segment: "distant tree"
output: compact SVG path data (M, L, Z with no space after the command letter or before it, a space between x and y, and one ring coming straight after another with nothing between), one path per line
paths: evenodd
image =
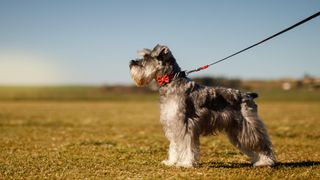
M192 79L196 82L203 85L208 86L222 86L232 88L240 88L241 86L241 80L239 79L231 79L223 77L212 77L206 76L204 77L199 77Z

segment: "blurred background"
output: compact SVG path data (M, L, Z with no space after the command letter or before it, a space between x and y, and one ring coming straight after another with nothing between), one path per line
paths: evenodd
M169 46L182 69L189 70L220 59L257 42L319 11L320 3L316 0L301 1L299 0L271 1L260 2L252 0L242 1L231 0L227 1L189 1L181 0L171 1L167 0L150 2L146 0L128 1L122 0L118 1L87 1L83 0L75 1L68 0L46 1L34 0L24 1L15 0L0 2L0 86L12 92L12 87L18 87L26 93L26 87L56 87L61 91L61 86L67 86L69 90L76 87L99 87L99 91L133 92L138 91L149 91L135 89L129 74L128 62L137 57L136 51L143 48L152 48L158 43ZM319 58L320 36L320 17L311 21L268 42L199 73L194 73L191 77L206 85L220 85L246 89L261 89L276 88L288 90L295 88L303 88L311 90L319 89L320 83ZM58 92L56 96L63 94Z
M320 16L276 38L198 73L194 73L189 76L201 84L213 86L224 86L258 93L259 113L267 126L279 164L274 168L251 168L248 159L232 146L225 136L207 137L201 138L201 160L199 167L188 170L161 166L160 162L166 158L168 144L159 121L159 109L157 87L154 83L146 88L135 87L129 73L129 61L138 57L137 51L143 48L152 48L159 43L169 47L183 70L190 70L218 60L260 41L320 11L320 0L241 0L101 0L0 0L0 179L195 179L268 179L320 179L320 110Z

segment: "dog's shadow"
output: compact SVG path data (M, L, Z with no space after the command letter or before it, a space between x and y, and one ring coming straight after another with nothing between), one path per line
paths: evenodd
M305 167L320 166L320 161L302 161L298 162L278 162L275 166L271 167L277 169L288 168L294 168ZM206 163L199 164L201 165L199 166L206 166L210 168L244 168L253 167L252 164L248 163L234 163L216 162L210 162Z

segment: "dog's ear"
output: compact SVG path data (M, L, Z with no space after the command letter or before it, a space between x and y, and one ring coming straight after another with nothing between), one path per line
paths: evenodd
M149 49L145 49L147 48L140 50L138 51L138 55L141 56L145 57L146 56L150 56L152 51Z
M151 53L151 56L154 57L155 57L160 60L164 60L165 61L172 58L172 56L171 52L168 47L161 45L159 45L159 44L155 46Z

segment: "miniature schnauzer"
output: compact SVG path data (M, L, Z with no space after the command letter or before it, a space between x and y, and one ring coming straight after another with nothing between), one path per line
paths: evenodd
M168 47L160 45L156 45L152 50L148 49L144 49L138 52L144 58L130 61L130 74L137 86L147 86L154 78L159 85L160 101L160 120L164 130L165 135L169 141L168 159L161 162L169 166L174 165L181 167L194 167L198 163L200 150L199 136L202 135L216 134L218 132L224 132L228 137L231 143L250 158L254 166L275 166L276 160L272 148L272 144L268 136L267 131L263 123L258 116L257 111L257 106L253 99L259 96L255 93L248 93L233 89L221 87L208 87L197 84L184 75Z

